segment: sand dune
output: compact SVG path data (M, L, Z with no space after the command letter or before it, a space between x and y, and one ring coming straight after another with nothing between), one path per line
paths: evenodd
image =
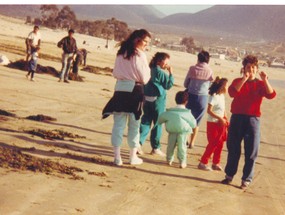
M113 121L111 117L101 121L101 110L112 95L115 81L113 77L105 74L96 74L80 71L80 75L84 77L84 82L58 83L56 77L45 74L35 74L36 82L28 81L25 76L27 72L0 65L0 109L16 114L16 116L0 116L0 147L19 150L24 154L53 161L66 166L79 168L83 171L75 173L82 179L76 181L65 174L57 174L0 167L0 214L7 215L79 214L94 215L135 215L150 214L217 215L226 214L241 215L256 214L261 215L274 214L278 215L285 214L285 171L283 167L285 163L285 135L284 128L285 74L284 69L263 68L269 75L277 92L276 100L264 101L262 107L261 144L260 153L257 161L254 180L250 188L244 191L239 188L243 162L241 157L239 169L231 187L220 184L224 176L223 172L206 172L196 169L207 142L205 130L206 119L203 120L195 149L188 150L188 168L180 169L176 159L173 166L169 167L163 158L148 154L151 149L149 141L142 147L146 153L142 157L145 164L134 167L128 164L128 147L125 141L123 148L123 160L125 164L121 167L112 166L113 156L110 138ZM5 54L12 62L23 59L25 55L24 39L32 29L32 25L25 25L23 21L0 16L0 54ZM104 49L105 40L84 35L74 34L80 47L85 48L89 51L87 65L112 68L116 53L115 42L110 42L110 49ZM60 57L61 51L55 44L68 33L41 28L42 40L41 55L53 57L48 59L40 58L39 63L44 66L51 66L60 71L61 66ZM183 81L189 66L196 62L196 56L180 52L168 51L171 56L171 62L174 68L175 86L168 93L167 107L174 106L174 94L179 90L183 90ZM210 64L216 75L227 77L230 81L239 76L241 63L211 59ZM82 136L87 138L44 139L26 132L33 129L53 130L57 129ZM41 114L55 118L56 121L44 122L25 119L26 116ZM166 150L167 134L164 130L162 141L162 151ZM222 156L222 164L225 165L227 151L225 146ZM158 49L152 48L147 54L149 60ZM231 100L228 96L226 102L228 114L230 117L229 107ZM84 40L89 44L85 46L82 44ZM101 50L96 49L100 46Z

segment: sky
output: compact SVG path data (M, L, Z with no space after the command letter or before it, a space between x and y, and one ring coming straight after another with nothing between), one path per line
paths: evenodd
M199 4L189 3L185 4L185 0L175 0L175 2L172 0L163 0L163 5L161 0L135 0L137 1L129 0L120 0L119 2L116 0L98 0L94 1L88 0L80 0L80 5L85 4L92 4L111 5L109 4L116 5L114 4L123 5L151 5L166 15L169 15L177 13L195 13L202 10L209 8L215 5L281 5L279 0L257 0L250 2L250 4L248 0L211 0L213 1L205 0L199 0ZM29 0L28 4L59 4L58 0ZM23 1L17 0L2 0L0 4L23 4ZM60 0L60 4L74 4L75 1L65 0Z
M169 15L177 13L195 13L202 10L212 7L214 5L151 5L154 7L158 10L165 14L165 15Z

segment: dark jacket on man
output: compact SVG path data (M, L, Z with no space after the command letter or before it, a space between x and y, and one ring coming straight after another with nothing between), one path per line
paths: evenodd
M71 37L67 36L65 37L61 40L60 40L57 45L60 49L62 47L63 50L65 54L67 54L76 53L77 49L76 40L73 38L69 38Z

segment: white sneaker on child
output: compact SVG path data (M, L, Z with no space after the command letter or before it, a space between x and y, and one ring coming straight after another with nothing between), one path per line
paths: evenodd
M186 162L182 162L180 165L180 169L181 168L183 169L187 167L187 163Z
M208 171L212 171L211 167L207 166L207 165L200 162L198 166L198 169Z
M143 163L143 160L140 158L136 156L133 156L130 160L130 164L133 165L139 165Z
M169 164L167 165L172 166L173 160L171 160L166 162Z
M121 157L120 159L114 159L114 164L117 166L122 166L123 164Z
M153 149L151 152L152 155L158 155L164 157L167 155L164 153L159 149Z

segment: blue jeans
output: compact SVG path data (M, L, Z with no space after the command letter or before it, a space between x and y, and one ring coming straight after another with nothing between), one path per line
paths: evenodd
M62 68L60 78L61 79L67 80L68 79L68 75L71 65L72 59L73 61L73 53L67 54L69 53L63 53L62 56Z
M208 103L208 95L197 95L189 93L188 103L187 103L186 107L191 110L192 115L193 115L197 122L197 125L198 127L206 111Z
M119 147L122 145L123 137L124 130L126 126L127 121L128 123L128 132L127 136L128 144L130 148L134 148L138 147L139 143L139 130L140 120L136 120L135 117L136 116L132 113L128 113L123 112L119 113L114 113L114 123L112 131L111 141L113 146L115 147Z
M254 167L255 161L257 157L260 143L260 118L258 117L238 114L234 114L231 116L227 142L228 154L227 163L225 169L226 176L230 178L233 178L237 171L240 157L241 153L241 141L244 140L244 148L245 162L243 170L242 180L251 182L253 177L254 171Z

